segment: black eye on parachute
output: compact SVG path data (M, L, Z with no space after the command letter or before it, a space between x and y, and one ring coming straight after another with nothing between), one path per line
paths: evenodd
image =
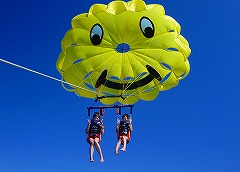
M103 29L100 24L95 24L92 28L90 34L90 38L93 45L98 45L102 42L103 34Z
M140 27L143 34L146 38L152 38L154 35L154 26L152 22L149 18L145 17L142 17L140 21Z

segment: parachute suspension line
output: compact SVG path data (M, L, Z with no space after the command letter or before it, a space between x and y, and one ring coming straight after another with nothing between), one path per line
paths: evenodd
M90 74L92 75L96 73L97 69L102 68L102 67L104 63L102 63L102 60L100 64L101 65L95 64L95 61L93 61L94 65L95 65L99 66ZM95 78L95 80L91 80L91 84L94 85L94 83L99 84L96 82L99 82L99 78ZM104 56L105 53L101 52L101 56ZM91 58L93 58L92 56ZM102 58L101 57L101 59L102 59ZM98 94L98 93L97 92L97 94Z
M104 122L104 118L105 110L104 108L100 108L100 119L102 124Z
M140 88L136 91L132 93L129 95L127 96L129 97L133 97L137 95L138 93L139 92L145 89L144 88L143 86L142 88ZM144 93L145 95L150 94L149 92L146 92ZM151 88L153 89L157 87L158 86L154 86L154 87Z
M96 89L97 98L96 96L95 101L96 102L100 100L100 99L107 98L112 98L120 97L123 99L125 98L121 95L109 95L103 94L99 95L99 92L101 92L101 89L100 91L98 86ZM105 66L101 65L101 69L102 68L106 69L110 63L105 63ZM107 81L106 79L104 83L101 84L104 86L106 85ZM96 83L101 82L98 80L102 78L98 78L96 82L98 82ZM114 55L113 57L108 61L114 60ZM114 63L112 63L112 65L108 68L111 68L112 67Z
M47 78L54 80L61 83L71 85L69 86L75 87L89 92L96 93L94 92L79 86L75 85L59 79L53 77L39 72L28 68L22 66L8 61L6 60L4 60L0 58L1 63L2 62L16 67L27 71L33 73L44 77Z
M140 75L134 79L131 83L127 85L123 92L123 93L137 80L141 77ZM139 90L139 89L132 93L133 94L128 95L128 97L133 97L134 96L140 91L144 89L144 87L142 88ZM146 49L144 54L143 54L144 56L146 52L149 48L154 38L151 38L151 41L149 43L147 48ZM147 66L147 70L149 67L150 66Z
M122 91L121 95L123 95L125 91L126 91L129 86L127 86L131 84L125 84L123 80L122 82L123 83L122 86ZM126 41L127 39L127 38L125 34L124 35L124 41L122 42L128 42ZM128 15L127 17L127 12L125 16L125 21L127 21ZM130 35L132 36L132 34L133 34L135 30L132 30ZM125 102L126 104L126 101L127 100L123 99ZM126 28L127 26L127 22L125 26ZM125 28L124 31L125 32L127 32ZM122 58L124 60L127 58ZM130 69L129 67L128 72ZM131 60L133 60L132 57ZM121 78L123 78L122 75ZM123 54L122 55L123 57ZM128 59L129 61L129 58Z
M121 81L122 83L122 90L121 95L124 93L125 89L125 85L123 76L123 72L124 73L126 72L122 71L126 69L124 68L121 69L122 73L121 71L121 77L119 77L123 80ZM126 32L127 24L126 22L125 27L123 30L124 30L124 35L122 43L123 42L128 42L126 41L127 39L126 34L125 34L127 31ZM122 57L125 55L123 53L121 54L122 58L122 62L124 65L123 61L126 60L127 57ZM127 13L125 13L125 21L127 21L127 17L128 19L127 14ZM125 101L125 97L123 100ZM129 67L128 72L130 69ZM126 73L128 73L127 71Z
M137 80L141 77L140 75L136 77L132 82L128 84L123 92L123 93ZM142 88L139 90L140 89L136 89L136 91L129 95L128 96L128 97L133 96L135 96L139 91L144 89L144 87ZM146 48L145 53L142 55L145 55L149 48L153 40L154 39L156 38L151 38L151 40ZM136 68L135 70L137 70Z
M136 92L130 94L126 97L133 97L137 95L137 90ZM147 95L152 93L149 92L145 92L141 94ZM143 89L144 91L144 87L140 89L138 89L138 92L142 91ZM153 87L151 88L153 89L158 87L159 86L155 86Z
M88 115L87 119L90 120L91 120L91 112L89 108L88 111Z
M134 82L138 80L141 76L137 76L134 80L131 81L133 82L131 82L127 85L126 86L122 92L123 95L126 90L127 92L127 90ZM136 91L126 97L130 97L130 95L134 96L135 95L139 92L139 89L136 89Z
M108 97L109 96L107 96L103 94L99 94L100 91L101 93L101 89L103 89L102 87L99 91L99 87L97 87L97 89L95 85L96 93L95 103L96 102L100 100L100 99ZM100 68L106 68L106 66L110 63L106 63L104 64L106 65L102 65L105 63L102 63L97 67ZM99 79L101 78L97 78L96 81L96 85L100 84L100 83ZM106 80L104 84L101 85L106 85L106 81L107 82ZM93 80L92 85L94 85L94 81ZM104 53L101 53L101 57L103 54ZM113 59L113 58L114 57L110 58ZM92 75L94 72L91 74Z
M121 69L122 73L121 71L121 77L119 78L122 78L122 92L121 95L124 91L124 89L125 85L123 76L124 70L123 72L124 68ZM122 57L122 60L124 60L124 58ZM122 53L121 56L122 56L124 55Z
M117 118L120 118L121 113L121 109L124 108L130 108L129 112L130 116L132 114L132 110L134 105L110 105L108 106L100 106L96 107L92 106L93 107L87 107L88 113L88 117L92 116L91 115L91 110L96 109L100 111L100 115L102 118L103 119L105 113L105 109L110 108L115 108L116 110L116 114Z
M132 112L133 106L134 105L127 105L123 106L117 106L116 109L116 116L117 120L116 118L117 124L120 122L121 110L121 108L125 107L129 107L130 108L129 113L129 118L133 119L132 118L132 114L133 110Z
M101 123L105 122L104 121L105 108L103 107L96 107L98 108L92 107L87 107L88 111L88 118L90 121L91 117L91 109L99 109L100 119Z
M117 107L116 110L116 120L117 126L120 121L121 108L119 107Z
M81 72L79 70L76 66L77 65L73 65L76 70L79 74L81 77ZM96 92L89 89L84 88L84 90L88 90L90 92L94 93ZM78 88L80 87L79 84L80 85L86 80L84 79L83 81L78 84ZM76 95L81 96L76 92L78 91L75 91ZM67 58L69 60L70 64L71 62L72 61ZM70 84L70 86L71 86L71 85Z
M132 119L132 115L133 109L132 111L133 107L132 105L130 108L129 119Z
M96 88L96 93L97 95L95 99L95 103L96 102L104 98L119 98L119 97L123 99L124 101L125 99L126 98L121 95L123 94L117 95L110 94L108 96L107 93L103 94L99 94L100 91L101 93L101 89L103 89L103 87L99 89L99 87ZM97 82L101 83L101 85L105 86L107 83L107 78L102 84L101 81L98 81L102 79L101 77L102 73L99 78L98 77ZM105 63L104 67L102 64L101 68L107 69L107 67L111 68L113 65L115 63L112 63L112 66L109 67L108 65L111 63ZM110 59L113 60L114 60L114 56ZM102 74L104 72L103 70Z
M130 84L127 84L122 93L124 93L134 82L138 80L141 76L140 75L138 76L133 80L130 82L128 83ZM135 71L137 70L136 68ZM137 90L136 92L138 92Z

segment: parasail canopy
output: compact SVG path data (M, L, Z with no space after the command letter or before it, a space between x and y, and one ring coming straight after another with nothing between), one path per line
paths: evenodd
M147 5L143 0L133 0L128 2L120 1L111 1L108 5L100 4L95 4L89 9L88 13L79 14L72 19L72 28L67 32L62 40L62 50L56 64L58 70L66 82L70 83L70 88L64 87L69 91L75 92L77 95L88 98L97 98L104 104L113 104L117 102L124 104L135 104L139 99L149 101L154 100L158 95L160 91L168 90L178 85L179 81L188 75L190 68L188 58L191 51L187 40L180 34L181 28L177 21L171 17L166 15L163 6L158 4L151 4Z

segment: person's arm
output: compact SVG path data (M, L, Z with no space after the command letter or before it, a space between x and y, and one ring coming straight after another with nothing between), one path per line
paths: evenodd
M91 122L92 121L88 120L88 124L86 128L85 133L88 134L89 132Z
M116 126L116 133L120 132L119 131L120 124L120 120L118 118Z
M105 134L104 133L104 125L102 125L104 124L100 125L101 129L101 135Z
M129 121L129 128L131 132L133 130L132 123L132 118L130 118Z

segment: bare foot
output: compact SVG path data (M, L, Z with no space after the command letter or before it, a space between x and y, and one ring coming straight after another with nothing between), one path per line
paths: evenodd
M118 155L118 151L115 151L114 154L117 155Z
M126 151L126 148L121 148L123 149L119 149L122 151Z
M104 161L103 157L100 157L100 162L103 163Z
M94 162L94 160L92 159L90 159L90 162Z

